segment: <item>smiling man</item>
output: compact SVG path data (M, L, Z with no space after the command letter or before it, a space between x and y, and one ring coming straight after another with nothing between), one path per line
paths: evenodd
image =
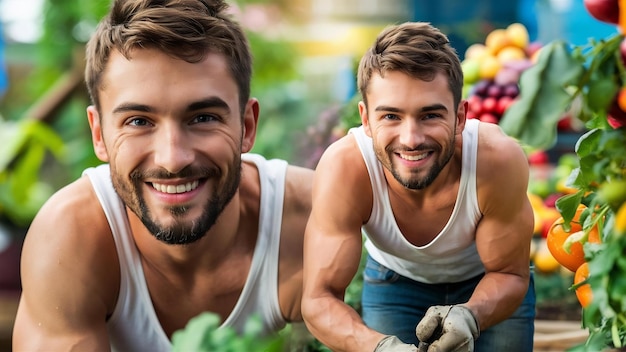
M222 325L241 330L252 315L260 317L266 334L280 330L288 321L301 321L300 304L302 281L302 238L310 210L312 171L288 165L284 160L268 160L249 152L254 144L260 102L250 97L251 57L247 41L240 27L225 14L226 3L215 0L117 0L87 45L86 82L94 105L86 108L95 152L103 164L85 171L83 177L60 190L41 208L26 237L22 255L22 292L13 335L14 351L83 351L170 351L172 333L185 327L190 319L207 310L222 317Z
M362 125L329 147L317 166L313 189L313 206L305 237L303 316L311 332L334 351L375 351L379 352L430 351L532 351L535 298L529 264L529 251L533 228L533 216L527 195L529 173L527 159L518 143L504 134L497 125L466 119L466 102L461 99L463 75L458 57L443 33L426 23L405 23L385 29L361 60L358 71L358 86L363 100L358 104ZM343 302L345 291L357 271L362 251L362 232L366 237L367 262L364 270L361 315Z

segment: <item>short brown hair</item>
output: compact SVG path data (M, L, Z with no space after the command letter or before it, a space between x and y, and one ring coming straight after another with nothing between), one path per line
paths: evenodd
M371 48L365 53L360 62L358 69L357 85L363 100L367 106L366 95L369 83L373 73L377 72L382 76L388 71L400 71L418 79L429 81L433 79L437 73L441 72L447 75L449 87L453 95L456 110L462 97L463 77L460 61L455 50L450 44L449 40L440 30L425 22L408 22L388 27L379 34Z
M99 109L99 92L102 76L111 53L114 48L128 58L134 48L155 48L173 57L192 63L202 61L209 52L217 52L225 55L230 66L230 71L238 86L241 112L250 96L250 83L252 71L252 59L248 42L243 31L238 24L231 19L225 11L229 7L223 0L115 0L108 14L99 24L95 32L87 44L85 78L87 87L93 104Z

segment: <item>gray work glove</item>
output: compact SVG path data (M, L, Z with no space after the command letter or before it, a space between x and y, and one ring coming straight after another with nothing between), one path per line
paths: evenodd
M449 306L434 306L429 308L424 317L419 323L416 328L416 335L420 341L420 350L424 350L424 345L428 344L427 352L440 352L447 351L470 352L474 351L474 342L479 337L480 329L477 321L471 310L463 305L453 305Z
M373 352L418 352L417 347L412 344L407 344L403 343L400 339L393 335L389 335L380 340Z

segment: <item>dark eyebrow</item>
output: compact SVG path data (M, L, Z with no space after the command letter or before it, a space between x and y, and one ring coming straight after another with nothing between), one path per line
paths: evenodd
M189 111L193 111L200 110L208 108L218 108L226 110L227 115L231 111L229 105L225 101L218 97L210 97L205 99L204 99L190 104L187 109Z
M419 112L427 112L441 110L447 110L446 106L442 104L432 104L434 105L425 106L420 109ZM395 112L396 113L402 112L402 110L394 107L381 105L383 106L376 106L375 111Z
M218 108L226 110L226 113L230 113L230 108L226 102L218 97L211 97L204 99L190 103L186 109L188 112L200 110L208 108ZM129 102L127 103L123 103L117 106L113 111L114 114L132 111L145 112L152 112L155 110L153 108L147 105Z
M131 111L150 112L153 110L149 106L141 104L133 103L123 103L119 105L113 110L113 114L122 113Z

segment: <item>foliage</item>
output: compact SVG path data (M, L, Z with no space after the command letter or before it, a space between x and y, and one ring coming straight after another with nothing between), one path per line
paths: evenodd
M616 213L626 200L626 189L623 185L626 177L626 127L613 128L608 122L617 92L626 82L626 76L620 50L623 35L617 34L606 40L591 39L587 45L570 47L560 40L543 47L536 66L524 72L520 81L521 97L504 115L502 127L508 134L519 139L522 143L538 148L550 147L554 143L557 117L569 108L574 101L580 101L582 106L577 117L584 122L588 132L581 136L574 147L580 163L569 176L567 186L574 188L575 192L557 199L556 206L567 225L573 219L580 203L588 207L580 216L584 231L574 239L584 244L585 257L589 264L590 277L587 282L592 287L593 302L583 310L583 326L590 331L589 340L576 349L595 351L608 346L622 348L626 343L626 260L623 254L626 250L626 237L615 229ZM587 243L587 237L594 226L598 227L602 237L602 243Z
M284 341L285 337L281 335L266 337L261 336L262 322L256 317L249 319L243 333L239 335L232 327L219 327L220 323L220 319L217 314L206 312L196 317L192 318L184 329L175 332L172 338L173 348L173 352L185 352L190 351L205 352L229 352L252 351L277 352L283 351Z
M520 84L520 98L506 111L499 124L509 135L516 136L528 144L546 150L553 146L556 139L556 124L562 118L563 108L571 102L571 95L565 91L565 87L581 74L582 68L569 54L563 42L555 42L542 48L538 61L521 75Z
M37 121L29 120L18 122L0 121L0 138L3 142L0 148L0 216L5 218L15 225L23 227L27 226L36 213L46 200L54 191L50 185L39 180L41 170L48 153L52 154L58 160L62 160L65 149L63 142L55 132L46 125Z

